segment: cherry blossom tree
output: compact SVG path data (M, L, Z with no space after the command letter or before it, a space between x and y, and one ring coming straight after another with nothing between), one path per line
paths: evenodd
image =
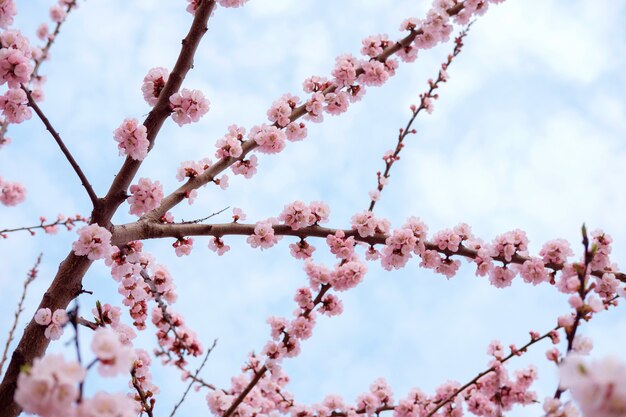
M399 6L388 25L360 34L334 57L320 64L318 75L305 74L290 93L272 86L278 93L259 105L250 95L232 99L225 76L231 65L243 65L248 74L234 80L238 91L254 90L251 77L267 85L283 81L264 69L262 60L276 49L297 51L282 65L297 69L297 58L327 57L313 16L308 18L312 46L290 32L274 40L251 29L245 42L263 50L247 61L219 50L242 33L236 19L250 7L262 17L272 7L259 0L190 0L164 6L176 14L168 21L150 21L151 48L132 50L130 32L117 37L92 23L112 25L115 34L155 7L147 2L129 6L133 11L115 20L107 12L121 6L64 0L45 6L46 19L31 38L19 20L43 5L0 0L0 79L2 83L0 145L5 154L26 150L27 135L43 155L28 155L29 165L2 164L0 183L2 257L19 300L13 317L7 309L7 339L1 364L0 408L7 417L24 412L43 416L174 415L197 390L204 409L220 416L279 415L327 417L389 414L397 417L478 415L498 416L532 409L547 416L626 416L625 366L619 357L592 355L591 328L606 317L619 316L626 280L617 263L620 241L591 223L616 210L608 198L599 218L586 208L595 195L587 191L571 200L558 201L566 187L558 172L545 171L537 178L555 187L550 199L531 194L538 185L494 169L490 174L508 178L503 185L525 189L529 210L554 205L588 214L563 235L538 240L522 226L493 218L494 227L477 227L458 218L446 226L419 211L427 203L446 211L455 182L486 199L497 198L498 177L476 180L468 160L499 164L488 149L499 145L481 143L488 159L471 159L471 149L432 135L428 124L460 124L467 120L446 113L444 98L463 88L463 83L454 84L455 70L469 64L483 45L472 37L497 36L480 25L494 14L490 29L506 27L506 7L526 8L514 0L439 0ZM469 371L433 382L427 372L410 381L410 387L396 387L391 374L349 379L351 390L341 396L321 382L314 382L317 398L300 394L311 386L296 384L308 372L294 367L312 345L319 353L305 379L327 381L328 371L341 388L342 366L350 368L351 359L336 359L336 349L324 335L356 350L367 344L341 330L329 334L328 328L357 308L365 278L380 282L366 309L375 313L360 327L390 346L411 339L419 346L450 340L458 350L440 349L439 363L460 361ZM560 305L543 309L522 302L517 311L527 322L507 316L489 339L477 341L486 353L482 364L464 358L471 348L463 346L480 325L469 321L463 333L446 322L464 317L462 309L475 303L493 302L492 316L503 314L506 295L532 294ZM101 41L117 53L112 76L97 65L98 46L94 44L69 73L57 74L47 83L46 65L76 57L70 44L84 41L70 27L80 14L85 29L103 33ZM14 268L23 265L24 245L43 251L18 286ZM449 160L415 156L434 155L427 144L440 140L458 149ZM90 90L101 85L122 91L90 104ZM466 305L455 303L456 285L489 291L487 297L466 291ZM32 188L44 192L48 177L60 180L42 207ZM65 212L55 218L28 222L27 214L42 209ZM342 13L338 26L359 32L359 16ZM393 282L393 276L412 278L416 270L438 284ZM388 361L410 371L428 366L406 357ZM415 68L432 70L409 91L405 86ZM413 184L436 184L414 194L401 174L420 177ZM51 175L37 167L53 157L63 169ZM364 130L342 128L339 121L355 114ZM264 326L247 335L234 315ZM57 190L71 196L81 214L71 214ZM472 206L462 193L455 205L472 219ZM120 86L121 76L130 64L139 78ZM616 343L612 328L599 338L606 347ZM220 358L230 358L225 380L219 376ZM580 158L596 165L599 146ZM325 189L336 188L339 202L325 201ZM378 95L399 79L394 98ZM617 150L606 165L620 171ZM330 5L318 14L328 19L334 16ZM259 272L255 259L274 264ZM63 102L63 96L84 98L85 102ZM80 125L85 112L94 130ZM368 101L380 106L375 112L364 107ZM221 302L242 303L229 311ZM58 268L42 258L58 257ZM363 165L363 171L350 171L350 165ZM576 5L593 16L594 8ZM422 322L440 319L432 328Z

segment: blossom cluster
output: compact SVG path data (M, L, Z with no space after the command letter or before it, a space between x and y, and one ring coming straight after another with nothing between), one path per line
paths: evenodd
M148 152L149 144L147 137L147 130L145 126L139 123L137 119L126 118L122 123L114 132L114 138L118 143L118 147L120 155L125 155L130 157L135 160L141 161L145 158Z
M11 182L3 181L2 177L0 177L0 203L6 206L14 206L24 201L26 196L26 190L24 186L18 182Z
M63 327L69 320L67 313L64 309L57 309L53 312L48 308L41 308L36 313L34 319L36 323L43 326L47 326L44 333L46 338L52 340L57 340L63 335Z
M588 364L580 354L570 354L562 362L559 368L560 378L560 384L562 388L568 389L585 417L619 417L625 415L626 411L626 365L611 356Z
M15 395L15 401L27 413L37 414L42 417L64 417L68 416L91 417L106 415L113 415L121 417L133 417L138 414L140 406L124 393L112 394L98 391L92 398L82 398L81 388L88 371L77 362L67 362L62 355L49 354L40 358L36 358L32 365L22 370L19 375ZM99 365L100 376L109 376L130 371L135 355L131 345L122 342L118 335L113 329L100 327L95 332L91 346Z

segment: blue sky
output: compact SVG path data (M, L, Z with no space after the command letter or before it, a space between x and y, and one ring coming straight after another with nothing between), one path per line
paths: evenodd
M624 266L626 196L622 182L626 175L625 27L626 5L610 0L508 0L479 19L467 39L465 48L449 71L450 80L442 89L433 114L418 118L418 134L411 137L376 210L398 227L410 215L420 216L433 232L466 221L485 241L516 227L527 231L535 255L545 241L559 237L568 238L579 255L580 226L585 221L590 229L602 228L614 237L613 261ZM342 296L346 312L337 318L320 318L313 338L305 343L300 357L285 363L297 401L318 402L328 393L340 393L350 401L380 375L389 379L399 399L414 385L428 392L450 378L463 382L486 367L486 345L494 338L521 346L530 330L545 331L568 309L566 298L553 288L519 283L501 291L473 275L473 266L465 264L452 281L419 268L415 259L405 269L388 273L373 263L363 284ZM429 1L347 0L341 2L252 0L242 9L217 9L184 87L201 89L211 101L211 110L199 123L181 128L168 121L139 175L162 181L166 192L176 188L175 170L181 161L214 155L214 143L233 122L247 127L264 122L266 108L283 93L301 94L301 83L308 75L328 75L337 54L358 53L361 39L376 32L398 37L398 24L408 16L423 17ZM41 72L49 76L42 107L100 194L105 191L121 164L111 132L127 117L143 118L149 110L140 93L141 80L150 68L160 66L171 68L191 19L183 2L88 0L70 16ZM346 114L309 127L309 137L276 156L261 155L259 173L251 181L232 176L230 189L203 188L195 205L176 208L177 219L200 218L228 206L243 208L251 222L280 214L284 204L297 200L326 200L331 208L331 226L348 228L351 215L365 209L384 151L394 146L397 130L409 118L408 106L415 101L452 47L450 43L422 53L414 64L402 64L397 75L381 88L372 90ZM251 249L242 237L226 239L234 250L220 258L206 248L207 241L199 238L191 256L177 259L168 240L145 245L174 274L180 299L175 305L207 345L220 338L204 374L205 379L226 387L251 350L260 350L270 335L265 320L270 315L289 315L294 308L293 293L306 282L300 262L288 257L290 239L265 252ZM17 208L0 207L0 226L35 224L40 215L89 213L89 202L71 170L38 119L10 129L13 144L0 150L0 177L25 183L29 199ZM3 296L0 311L9 318L23 278L39 252L44 252L44 265L29 294L26 322L75 238L74 232L54 236L16 234L0 242L0 286ZM617 354L626 361L624 308L620 307L599 316L581 330L595 340L594 355ZM15 26L31 37L53 1L19 0ZM154 371L163 392L158 400L159 415L168 413L184 388L175 371L157 366ZM545 343L510 365L512 370L534 361L540 368L539 399L554 392L554 368L544 359ZM87 288L96 291L101 301L120 305L115 285L103 264L95 264L84 281ZM181 416L205 411L204 395L194 394L187 401ZM149 330L140 336L137 346L152 346L153 336ZM124 205L114 220L120 223L132 220ZM516 411L510 415L539 415L539 409ZM97 297L84 297L80 306L92 306ZM10 320L0 322L0 334L6 335ZM95 390L99 383L92 379L87 386ZM111 385L125 390L122 380ZM225 213L217 222L230 220ZM332 261L325 253L318 259Z

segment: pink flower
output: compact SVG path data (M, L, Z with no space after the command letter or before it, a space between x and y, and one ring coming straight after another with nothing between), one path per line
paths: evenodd
M265 125L255 126L250 130L248 137L259 145L259 151L265 153L271 154L274 153L278 153L284 149L286 136L284 131L279 129L275 126L270 126L263 124Z
M59 23L62 22L65 18L67 14L66 12L62 7L58 5L55 5L51 7L50 12L50 16L53 22Z
M42 23L37 29L37 36L40 40L44 41L47 40L49 34L49 30L47 25L44 23Z
M86 256L91 260L103 259L109 255L112 249L110 241L112 236L108 230L95 224L92 224L78 229L79 239L72 244L73 252L78 256Z
M147 136L147 130L144 125L138 123L137 119L126 118L123 122L114 132L114 138L118 143L119 154L129 156L133 159L140 161L144 159L148 153L149 143Z
M55 324L51 324L45 329L44 334L44 335L47 339L54 340L59 340L63 333L63 327L59 325Z
M178 93L174 93L170 98L170 107L173 113L172 116L173 120L180 126L193 122L197 122L202 116L208 112L209 108L209 102L199 90L189 90L184 88Z
M34 317L35 322L40 325L48 325L51 323L52 319L52 313L50 309L48 308L40 308L36 313Z
M368 37L361 42L363 46L361 50L362 54L373 58L381 54L384 49L388 47L390 42L386 33L381 35L373 35Z
M270 108L267 112L268 119L272 122L276 123L280 127L285 127L291 122L290 118L292 111L297 105L300 98L286 94L279 99L273 102Z
M149 179L141 177L137 185L131 185L130 189L131 195L128 199L130 206L129 213L139 216L158 207L164 196L162 185L159 181L153 182Z
M241 140L237 136L233 136L228 134L216 142L216 147L218 148L215 154L216 158L225 159L230 157L234 158L238 158L242 153Z
M217 0L218 4L223 7L228 8L237 8L242 6L249 0Z
M247 179L251 178L257 171L258 161L257 156L253 155L247 160L238 161L232 165L231 169L235 175L242 175Z
M356 79L356 71L359 65L359 60L351 55L342 55L337 57L334 69L332 70L332 74L335 78L334 79L334 83L339 87L345 87L350 86L355 83Z
M573 398L579 406L585 417L622 417L626 411L626 366L615 358L609 357L589 363L585 362L582 356L575 354L570 354L562 362L559 368L561 388L569 389Z
M148 74L144 77L141 89L145 100L150 106L156 105L159 96L169 77L169 71L165 68L161 67L157 67L149 70Z
M353 215L351 219L351 225L352 229L356 230L361 237L373 236L378 233L385 233L389 232L389 222L384 219L376 219L371 211L364 211L364 212Z
M84 399L79 408L79 417L135 417L140 413L141 409L138 403L131 398L126 394L119 393L113 394L102 392L97 392L93 398Z
M512 281L515 276L515 272L505 267L494 267L489 274L489 279L491 284L498 288L502 288L510 286Z
M222 239L218 237L214 237L213 239L209 241L208 246L209 249L215 252L220 256L221 256L225 253L231 249L230 246L225 244Z
M297 259L306 259L310 258L315 250L315 248L303 239L298 242L289 245L291 255Z
M390 75L383 63L375 60L366 62L362 65L363 73L357 78L361 83L367 86L381 86L386 82Z
M234 208L233 209L233 215L232 217L234 222L238 222L236 221L241 220L244 221L245 220L247 216L246 215L243 211L242 209L236 207Z
M297 230L301 228L311 226L317 219L312 215L311 210L308 206L299 200L284 206L284 208L278 219L282 221L287 225L291 227L292 230Z
M184 256L185 255L189 255L193 247L193 238L189 237L190 238L181 238L176 241L172 246L175 248L175 252L178 257Z
M0 176L0 203L6 206L14 206L24 201L26 195L26 191L25 187L21 184L17 182L9 183L11 182L3 182Z
M5 29L13 23L13 17L16 15L17 11L13 0L2 0L0 3L0 28Z
M0 96L0 108L7 122L18 124L31 118L32 114L31 110L28 106L27 94L19 88L11 88L4 95Z
M54 324L61 326L65 325L69 320L68 314L67 314L66 310L62 309L56 309L52 315L51 322Z
M110 328L104 328L100 327L95 332L91 344L91 348L100 363L98 369L101 376L114 376L120 374L124 374L129 372L132 366L134 359L134 352L131 346L122 343L117 332Z
M285 129L286 139L293 142L298 141L305 139L307 135L307 129L305 123L295 121L287 125Z
M277 243L279 239L275 236L274 231L272 225L272 219L268 219L268 220L257 223L254 230L254 234L248 237L247 242L254 248L259 247L264 250L273 246Z
M567 263L567 257L574 255L574 254L569 244L570 243L563 239L556 239L545 243L539 253L540 256L542 256L544 263L552 263L561 265Z
M14 400L25 412L39 415L43 417L57 417L74 415L75 404L79 396L78 383L84 380L86 372L77 362L66 362L63 356L58 354L49 354L40 358L35 358L31 367L20 372L17 381L17 388L15 392Z
M520 269L520 274L524 281L532 284L537 285L542 282L545 282L549 280L549 276L548 272L545 268L544 263L541 259L536 258L532 258L529 260L524 262Z

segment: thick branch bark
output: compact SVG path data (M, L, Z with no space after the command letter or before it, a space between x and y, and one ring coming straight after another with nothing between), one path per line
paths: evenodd
M162 125L170 113L169 104L169 97L179 90L186 75L192 67L193 57L201 39L207 30L207 22L215 5L214 1L204 0L197 9L192 24L186 37L182 42L182 47L178 59L157 103L144 122L151 148ZM19 407L13 400L20 368L25 364L44 354L49 342L44 336L44 328L32 320L26 328L18 345L12 356L9 366L0 386L0 409L3 417L16 417L21 411ZM67 307L71 301L82 292L82 279L93 262L83 256L78 257L71 252L61 264L51 285L42 298L39 307L47 307L53 310ZM104 227L111 227L110 221L119 206L126 199L126 192L142 162L127 158L106 195L91 215L92 223L97 223Z
M114 227L112 241L113 245L122 245L134 240L140 240L171 237L177 239L192 236L209 236L220 237L231 235L248 236L254 234L255 224L232 223L216 224L183 223L167 224L154 222L141 221ZM311 226L295 230L287 225L273 225L275 235L282 236L292 236L302 238L313 237L324 238L341 230L348 237L352 236L356 241L373 245L384 244L389 235L379 234L374 236L362 237L354 229L338 229L319 226ZM458 251L442 250L434 243L426 241L424 243L427 250L434 250L445 256L459 256L474 259L478 256L477 251L460 245ZM522 264L531 258L517 254L516 253L509 262L502 257L493 257L495 261L515 264ZM611 271L621 282L626 282L626 274L618 271ZM549 263L545 267L557 271L561 270L564 265ZM592 271L592 275L600 277L608 271Z

